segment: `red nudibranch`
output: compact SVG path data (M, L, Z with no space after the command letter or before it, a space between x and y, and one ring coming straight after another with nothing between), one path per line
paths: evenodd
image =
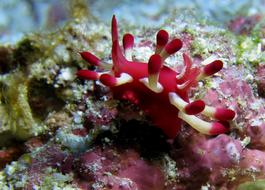
M138 105L152 120L155 125L163 130L164 133L170 138L174 138L179 130L181 125L182 120L186 122L196 130L204 134L215 135L227 132L229 129L229 121L235 117L235 112L229 109L206 106L202 100L189 101L188 92L191 87L196 87L198 81L214 74L222 69L223 65L222 61L216 60L201 68L196 67L192 67L192 60L185 54L183 54L184 65L184 69L179 73L168 67L163 64L167 57L177 52L182 46L182 41L178 39L169 40L169 35L165 30L161 30L157 33L156 40L156 46L155 53L149 59L148 63L141 62L132 60L132 49L134 45L134 36L128 33L123 36L123 49L119 44L117 22L115 16L112 17L112 57L113 65L107 64L91 53L86 51L80 53L83 59L95 66L109 71L99 72L88 70L79 70L76 75L82 79L91 80L98 80L104 85L109 87L113 94L113 97L120 100L128 100L134 104ZM194 116L200 113L216 121L212 121L208 122Z

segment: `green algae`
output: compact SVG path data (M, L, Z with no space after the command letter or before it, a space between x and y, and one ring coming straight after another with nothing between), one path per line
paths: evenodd
M2 85L1 92L1 98L0 111L2 120L0 134L6 133L10 134L9 138L15 137L16 139L25 140L31 136L39 134L45 127L36 119L33 117L29 103L28 98L28 89L27 85L28 81L26 81L22 72L17 71L17 72L5 75L0 77L1 87ZM1 140L0 144L3 144L7 142Z
M3 190L10 190L21 189L25 188L26 184L30 182L30 179L25 170L28 164L24 163L22 158L21 160L17 162L13 162L9 165L2 171L0 173L0 189ZM77 185L73 185L69 184L73 181L73 176L71 173L67 174L63 174L59 172L55 169L50 167L48 167L43 171L44 177L42 183L38 185L34 185L34 189L44 190L57 189L73 190L80 189L75 186Z
M247 182L240 184L236 190L264 190L265 188L265 180L261 180L263 179L255 181L249 182Z
M265 61L265 54L263 51L262 53L261 44L261 40L259 37L255 36L239 36L238 39L238 43L236 47L235 48L237 59L237 64L245 64L249 63L255 66Z
M56 169L48 167L45 171L45 176L43 181L39 187L36 187L36 189L43 190L51 190L49 189L58 190L62 189L67 190L75 190L80 189L75 186L70 184L73 180L73 175L69 174L63 174L57 171Z
M1 171L0 172L0 189L7 190L5 189L12 190L24 188L28 180L28 176L26 174L25 176L25 170L27 166L28 165L23 162L13 162L9 165L7 165L5 169Z

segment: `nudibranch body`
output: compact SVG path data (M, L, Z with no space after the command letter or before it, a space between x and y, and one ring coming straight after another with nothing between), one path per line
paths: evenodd
M100 59L91 53L86 51L80 53L83 59L88 63L109 71L103 72L99 72L88 70L78 70L78 77L88 80L98 80L103 84L111 89L114 98L121 100L128 100L134 104L138 105L152 120L154 125L162 129L165 134L170 138L174 138L179 130L181 125L182 120L186 122L195 129L202 133L210 135L215 135L227 132L229 129L229 125L228 121L234 119L235 112L229 109L206 106L202 100L189 101L188 93L191 87L196 87L198 81L214 74L222 69L223 64L219 59L210 63L202 68L192 67L192 60L185 54L183 54L184 66L183 70L179 73L168 67L163 64L167 57L177 52L182 46L182 41L178 39L169 40L169 35L165 30L161 30L157 33L156 40L157 40L155 53L149 59L148 63L145 63L132 60L132 49L134 45L134 37L128 33L123 36L123 49L119 44L117 22L115 16L112 17L112 65L103 63ZM208 122L194 116L200 113L216 121Z

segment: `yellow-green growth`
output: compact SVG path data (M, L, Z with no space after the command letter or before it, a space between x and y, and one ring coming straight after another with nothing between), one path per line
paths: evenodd
M28 81L21 72L14 72L14 73L6 75L1 76L0 80L1 88L1 92L0 113L2 121L2 124L0 132L1 136L9 135L14 138L24 140L31 136L39 134L39 133L43 128L42 124L33 117L32 112L30 106L28 102ZM0 144L6 143L1 140Z
M235 190L264 190L265 188L265 180L258 180L256 181L246 182L239 185L239 187Z

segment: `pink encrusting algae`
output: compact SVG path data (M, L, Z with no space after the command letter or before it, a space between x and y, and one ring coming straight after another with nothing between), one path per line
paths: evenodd
M150 57L148 63L141 62L132 60L132 49L134 45L134 36L126 33L123 37L123 50L119 44L117 22L115 16L112 17L112 57L113 65L107 64L91 53L86 51L80 53L83 59L92 65L109 71L99 72L88 70L79 70L76 76L88 80L98 80L104 85L109 87L113 94L114 98L121 100L128 100L142 109L152 120L155 125L162 129L165 134L170 138L174 138L179 130L181 125L182 119L199 132L210 135L216 135L229 131L229 121L235 117L235 112L229 109L206 106L202 100L198 100L190 101L188 94L191 88L197 86L198 81L213 75L222 69L223 65L222 61L216 60L201 68L192 66L192 61L187 54L183 53L184 66L183 70L179 73L172 69L164 65L164 61L171 55L182 49L182 41L178 39L169 40L169 35L165 30L161 30L157 33L155 54ZM200 113L216 121L205 121L195 116Z

